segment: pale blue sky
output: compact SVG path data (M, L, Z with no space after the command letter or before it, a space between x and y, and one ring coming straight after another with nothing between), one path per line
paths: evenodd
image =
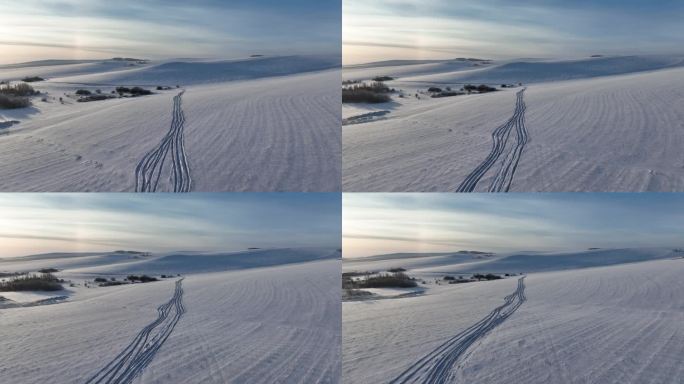
M623 54L682 53L684 40L684 2L680 0L653 1L649 0L457 0L344 0L343 49L345 64L393 59L416 59L466 57L498 58L587 56L593 54L619 55Z
M151 194L0 194L0 257L16 256L50 252L109 251L120 249L147 251L232 251L255 247L327 247L340 248L341 204L339 193L309 193L305 194L281 193Z
M195 1L165 0L24 0L0 2L0 64L46 59L73 59L106 58L117 56L129 56L154 59L188 57L229 58L245 56L251 54L339 54L341 42L341 0L201 0Z
M343 248L345 257L356 257L399 252L447 252L461 250L492 251L496 252L581 250L591 247L615 248L632 247L684 247L684 194L660 194L644 193L622 194L605 193L459 194L420 194L346 194L343 198Z

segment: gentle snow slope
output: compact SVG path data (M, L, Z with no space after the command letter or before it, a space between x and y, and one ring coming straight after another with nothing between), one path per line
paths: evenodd
M135 355L137 359L145 359L151 344L158 348L135 379L133 383L272 383L276 382L307 383L339 383L340 367L340 260L325 260L279 265L272 259L262 264L272 266L223 272L190 274L182 280L182 306L185 312L179 316L167 339L161 341L151 336ZM0 353L0 382L17 383L84 383L134 342L137 334L163 314L155 309L172 298L177 278L152 283L92 288L77 287L67 301L58 304L18 308L0 309L0 339L4 342ZM121 372L133 372L137 367L124 364ZM165 329L171 322L165 317L158 328ZM244 258L260 256L245 253ZM176 317L176 310L171 308L171 315ZM185 262L193 263L189 256Z
M340 160L341 154L339 69L271 78L197 85L185 88L179 108L183 114L182 127L174 136L183 145L179 147L189 166L187 178L193 191L334 191L340 188ZM181 90L171 89L150 96L85 103L77 103L66 97L64 106L56 100L46 103L36 99L32 108L0 112L0 120L20 120L20 124L1 130L9 134L0 135L0 189L7 191L132 191L136 189L136 169L147 153L163 145L162 141L179 121L174 99ZM156 191L174 191L171 173L172 148L165 158L166 163ZM52 96L61 97L67 86L54 81L35 85L47 88ZM106 94L113 88L90 86L91 90L102 88Z
M446 383L597 383L680 383L684 378L684 369L677 358L684 352L684 297L680 294L683 289L684 258L586 269L532 274L525 278L525 301L511 316L489 332L478 336L478 340L454 361L444 357L438 377ZM390 382L447 340L474 325L496 307L504 303L503 297L515 291L517 277L496 281L431 287L426 295L401 299L343 303L343 380L349 383Z
M555 384L574 382L604 384L633 383L681 383L684 379L684 368L679 358L684 352L684 297L681 293L684 289L684 260L679 259L570 272L530 275L526 281L528 301L510 319L492 332L465 362L456 379L460 382L510 383L514 382Z
M516 109L516 94L523 88L486 94L419 101L401 101L386 120L343 127L343 189L349 191L457 191L462 184L493 153L492 134L496 128L510 120L523 123L510 130L510 140L493 165L481 175L473 191L488 191L496 185L497 175L512 160L515 144L522 150L517 167L510 167L511 191L682 191L684 187L684 113L680 107L684 102L684 67L651 72L533 85L528 87L522 96L523 108ZM518 139L518 127L525 131L525 142Z

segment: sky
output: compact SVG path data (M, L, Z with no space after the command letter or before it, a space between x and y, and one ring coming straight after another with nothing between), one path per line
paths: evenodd
M463 0L344 0L343 17L343 60L346 65L368 62L397 59L442 59L458 57L475 57L488 59L585 57L594 54L619 55L627 54L682 53L684 40L684 1L677 0Z
M653 247L684 247L684 194L658 193L550 193L514 194L370 194L356 193L343 195L343 257L348 258L394 253L452 252L462 250L497 252L542 251L580 251L591 247L610 248Z
M157 252L190 251L218 252L243 250L249 247L271 248L290 247L340 247L341 217L341 203L339 193L289 193L143 194L40 194L0 194L0 258L56 252L80 252L126 250Z
M242 57L252 54L280 55L285 54L340 54L341 34L341 0L191 0L22 0L0 2L0 64L50 59L99 59L120 56L153 59L198 57L205 58L227 58Z

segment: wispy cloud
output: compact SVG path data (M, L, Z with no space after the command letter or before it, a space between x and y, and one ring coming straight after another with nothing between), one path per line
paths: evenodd
M681 235L684 231L684 196L654 194L550 194L478 195L428 194L350 194L344 196L343 241L345 258L397 252L441 252L465 249L485 251L558 250L574 250L592 247L666 246L682 246Z
M449 58L457 56L478 56L488 58L538 57L576 56L594 53L619 54L681 52L683 26L679 17L684 11L684 3L676 1L653 2L646 0L609 0L589 1L523 0L514 2L503 0L465 0L461 1L437 0L379 0L371 2L356 0L346 0L343 12L343 49L345 63L404 58Z
M265 0L251 1L164 1L152 0L140 1L70 0L64 1L26 0L20 2L0 3L0 38L1 62L15 62L20 59L73 58L108 57L112 54L150 58L186 57L193 56L217 58L243 56L250 53L284 54L297 53L339 53L341 32L341 8L339 2L306 0L283 2Z
M294 194L266 194L196 194L191 196L108 194L3 194L0 198L0 257L59 251L96 251L122 248L154 251L177 250L220 251L242 249L250 246L269 247L325 246L338 247L340 240L340 207L339 194L309 194L305 196Z

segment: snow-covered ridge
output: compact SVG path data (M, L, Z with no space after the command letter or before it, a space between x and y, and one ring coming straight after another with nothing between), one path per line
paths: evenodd
M343 266L345 271L383 270L400 267L422 272L447 273L453 272L462 273L524 273L553 271L588 268L684 257L684 252L670 248L625 248L623 249L590 249L585 251L548 253L542 252L521 252L502 254L480 253L466 253L462 252L431 254L401 254L383 255L364 258L344 259Z
M0 271L25 272L31 272L43 268L53 268L81 274L146 274L172 274L203 273L264 267L313 261L338 259L340 255L339 250L324 248L283 248L279 249L256 249L243 251L223 253L177 252L157 254L130 252L80 253L71 254L67 253L37 255L5 259L0 259Z
M627 56L598 57L574 59L519 59L499 61L482 60L478 61L462 60L422 61L394 61L371 63L364 65L344 67L345 79L359 79L382 75L397 76L399 82L432 83L441 84L478 83L535 83L600 77L659 70L684 66L684 55L633 55Z
M171 61L133 67L120 70L94 74L86 74L59 78L60 82L87 83L155 85L184 85L201 84L281 76L339 68L341 64L341 58L337 56L317 55L313 56L296 55L292 56L263 57L233 60L209 61Z

